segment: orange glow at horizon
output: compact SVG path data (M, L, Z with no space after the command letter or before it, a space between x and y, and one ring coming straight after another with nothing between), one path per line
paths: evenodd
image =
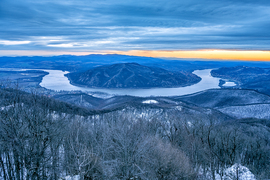
M153 57L160 57L173 58L190 58L209 59L232 60L237 60L258 61L270 61L270 51L248 50L188 50L170 51L166 51L162 50L158 51L136 50L133 50L129 51L115 51L108 53L110 54L112 53L126 55L140 56Z
M80 52L72 51L54 51L36 50L32 51L28 50L0 50L0 56L44 56L71 55L82 56L92 54L118 54L122 55L141 56L160 58L185 58L208 59L231 60L261 61L270 61L270 51L254 50L235 50L207 49L202 50L177 50L173 51L159 50L153 51L155 50L141 50L119 51L91 51L93 52L85 51Z

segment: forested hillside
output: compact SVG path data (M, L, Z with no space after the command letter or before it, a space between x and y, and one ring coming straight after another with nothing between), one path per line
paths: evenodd
M238 66L234 67L224 67L214 70L211 71L212 76L230 80L237 83L237 87L240 88L238 87L245 89L252 89L257 90L260 92L270 95L270 91L269 87L270 83L269 79L270 77L270 70L269 68L265 68L242 66Z
M265 179L270 178L270 155L269 146L270 126L268 120L248 119L242 119L236 120L232 118L220 119L224 115L216 113L213 109L202 109L185 105L166 108L150 106L134 107L127 107L123 109L98 113L66 104L46 97L33 94L29 94L16 90L2 88L0 96L1 103L0 118L0 177L5 180L16 179L59 179L69 176L84 179L203 179L213 179L227 176L228 168L239 168L245 166L259 179Z
M176 72L169 71L161 68L144 66L137 63L120 63L107 66L102 66L80 73L71 73L66 75L73 84L81 85L89 87L115 88L142 88L165 87L175 87L186 86L197 83L202 79L192 73L180 71Z

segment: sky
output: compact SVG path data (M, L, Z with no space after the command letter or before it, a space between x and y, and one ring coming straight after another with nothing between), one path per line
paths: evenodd
M265 0L0 0L0 56L39 55L59 55L64 54L85 55L91 53L112 53L158 57L177 57L181 58L207 57L211 59L215 54L220 56L220 59L270 60L270 0Z

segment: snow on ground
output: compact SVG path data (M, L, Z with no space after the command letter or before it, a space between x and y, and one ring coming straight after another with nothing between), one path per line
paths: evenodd
M222 108L218 108L219 112L220 110L221 112L237 118L251 118L266 119L270 119L269 108L270 110L270 104L252 104L254 105L237 106L233 106Z
M148 104L157 104L159 102L155 100L146 100L141 103Z
M106 99L110 99L108 98L114 97L114 95L105 93L95 92L88 92L87 94L97 98Z
M243 166L240 164L235 164L229 168L226 169L225 174L222 179L224 180L232 180L236 179L243 180L256 180L255 176L253 175L247 167ZM221 179L219 176L218 178L215 179Z
M234 82L227 82L221 86L228 87L236 86L236 83Z
M236 163L236 164L232 165L234 166L229 167L223 171L222 175L221 177L221 172L219 173L216 172L215 175L215 180L251 180L256 180L255 175L246 167ZM206 176L201 177L200 179L207 180L211 180L213 179L212 172L209 170L210 171L206 172ZM203 175L203 171L201 168L199 171L199 174Z
M74 175L76 176L67 176L63 178L58 179L60 180L79 180L80 179L79 175Z
M4 111L2 110L8 110L12 107L14 107L14 105L10 105L6 106L0 107L0 110ZM22 106L24 106L24 103L21 103ZM18 103L15 105L20 105Z

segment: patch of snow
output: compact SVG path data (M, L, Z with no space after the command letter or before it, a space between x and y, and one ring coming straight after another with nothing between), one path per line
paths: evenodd
M228 115L232 116L236 118L251 118L266 119L270 119L269 108L270 110L270 104L252 104L254 105L236 106L231 106L223 108L218 108L219 111Z
M236 83L234 82L227 82L221 86L229 87L236 86Z
M15 106L13 105L10 105L6 106L0 107L0 110L4 111L2 110L8 110L13 107ZM21 106L24 106L24 103L21 103ZM16 104L16 106L18 105L20 104Z
M58 179L60 180L79 180L80 179L79 175L74 175L76 176L67 176L63 178Z
M87 94L97 98L108 99L112 97L114 97L114 95L105 93L93 92L87 92Z
M175 109L181 111L182 111L182 106L176 106Z
M209 115L212 114L212 110L210 109L206 109L205 113Z
M239 180L256 180L255 176L253 175L247 167L243 166L240 164L234 164L234 165L226 169L224 174L225 174L222 179L227 180L232 180L237 179L237 176ZM217 179L221 179L219 176Z
M146 100L141 103L148 104L157 104L159 102L155 100Z

